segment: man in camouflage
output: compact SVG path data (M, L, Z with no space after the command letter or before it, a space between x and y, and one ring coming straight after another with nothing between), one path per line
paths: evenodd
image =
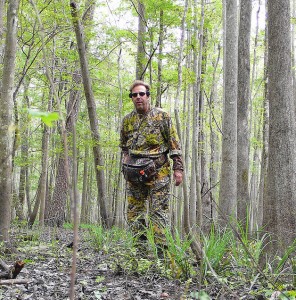
M157 168L157 173L156 177L153 181L144 183L136 183L127 181L127 196L128 200L127 217L128 224L135 235L140 239L146 239L145 230L149 225L153 230L156 245L161 247L165 246L165 229L169 224L168 214L170 181L171 170L169 156L173 161L173 176L176 186L181 185L183 178L183 165L180 145L175 128L169 115L164 110L154 107L153 109L150 104L150 86L142 81L136 80L131 86L129 95L133 102L135 109L123 118L120 136L120 146L122 150L122 159L123 163L129 155L153 158Z

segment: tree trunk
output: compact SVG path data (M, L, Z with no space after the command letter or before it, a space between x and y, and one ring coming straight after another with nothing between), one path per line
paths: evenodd
M146 33L145 12L145 7L142 1L138 0L138 46L136 64L136 79L143 80L144 78L146 66L145 68L145 51Z
M236 219L237 213L237 204L236 200L237 194L237 67L237 30L238 26L237 21L237 0L226 0L225 17L225 25L224 66L224 101L223 124L222 153L221 178L220 180L219 203L219 221L222 226L226 226L231 218Z
M209 119L210 129L210 143L211 147L210 152L210 192L209 190L211 205L211 219L216 221L218 214L217 215L218 192L218 175L219 171L217 167L219 161L219 138L217 132L221 130L220 128L217 128L217 121L213 112L216 106L218 94L217 96L217 68L220 60L220 56L221 48L218 44L218 56L216 62L213 62L214 67L212 85L210 97L209 101L210 111Z
M203 33L201 28L200 36L199 41L199 51L195 50L193 56L193 71L196 77L196 81L193 87L193 115L192 128L192 160L191 177L190 186L190 209L189 213L190 223L193 227L192 230L196 233L197 226L201 228L201 201L200 182L199 178L200 174L200 163L198 153L199 124L199 119L198 115L199 111L199 102L201 75L202 52L203 46ZM194 10L196 13L194 17L194 32L195 44L197 48L198 33L197 16L197 1L195 0L194 3ZM201 16L201 22L203 22L203 16ZM199 57L197 54L198 51Z
M249 111L250 87L250 38L251 20L252 0L245 0L240 2L240 18L239 27L238 50L238 95L237 104L239 109L237 111L237 155L238 153L237 162L237 213L238 219L244 227L247 224L246 219L248 217L247 213L250 208L249 189L249 125L248 121Z
M157 90L157 97L155 106L157 107L161 107L162 86L162 62L163 48L164 30L163 10L161 8L160 12L160 16L159 37L159 44L158 63L158 71Z
M13 143L12 139L13 129L12 119L13 99L13 88L15 67L15 63L17 40L17 21L19 0L11 0L8 5L7 22L7 29L5 45L5 51L3 65L2 79L0 93L0 158L1 156L0 165L0 240L9 240L9 232L11 215L12 185L12 157Z
M3 53L3 49L1 39L2 41L4 30L4 14L5 0L0 0L0 43L1 41L0 46L0 57L2 57ZM0 61L1 64L3 62L1 61ZM1 85L0 87L1 89Z
M295 105L293 97L292 82L291 59L290 5L290 1L286 0L279 2L276 0L268 0L268 7L268 92L270 116L269 123L269 150L268 167L265 192L264 195L264 209L263 222L266 226L265 228L271 235L271 242L267 244L266 250L271 254L277 253L281 256L292 243L296 237L296 192L295 188L296 184L296 155L295 151L296 147L295 142L296 131L295 118Z
M87 58L86 56L85 45L82 27L79 21L77 11L77 7L75 2L71 2L70 5L71 7L72 19L76 35L81 68L82 73L82 77L85 95L87 103L90 125L94 142L93 150L95 165L96 176L98 192L98 204L102 222L107 228L109 223L107 211L106 187L105 180L104 163L102 151L100 145L100 139L98 121L96 113L96 107L89 71Z
M69 157L66 158L64 154L58 156L57 172L55 183L52 197L49 197L48 201L45 206L45 224L51 226L62 226L65 220L65 212L68 194L68 188L66 166L66 159L68 160L67 164L69 168L69 173L72 168L72 159ZM72 89L69 96L69 100L67 104L67 115L65 129L67 137L72 134L74 124L77 117L80 101L80 91L76 89ZM77 87L81 82L79 72L75 72L71 78Z
M263 106L264 110L263 127L263 144L261 164L260 176L259 191L258 202L255 211L255 218L254 216L256 228L261 228L263 221L263 207L264 187L267 174L268 158L268 147L269 125L269 103L267 93L267 71L268 53L267 38L268 32L268 28L269 27L265 26L264 60L264 101ZM268 12L267 9L267 3L266 6L266 20Z
M182 60L184 47L185 31L185 24L188 8L188 0L186 0L181 23L181 31L179 51L178 58L178 79L176 95L175 100L175 112L179 113L179 106L181 93L182 83ZM183 215L181 212L183 211L183 207L184 203L183 202L182 191L181 189L177 189L177 201L173 201L172 203L173 209L171 210L171 214L173 223L175 223L177 229L178 229L180 233L182 228L183 228L182 223ZM182 145L182 149L185 149L185 145ZM186 165L185 161L183 165ZM181 135L180 138L182 140ZM184 158L184 153L183 156Z
M84 164L83 168L83 184L82 191L81 210L80 219L81 223L87 223L89 222L88 217L88 212L89 208L88 204L87 185L89 184L88 180L89 174L89 168L88 164L89 158L89 146L85 144Z
M46 203L47 187L48 179L47 181L48 171L48 163L49 149L50 129L45 123L44 126L43 130L42 147L42 155L40 182L41 180L40 200L39 221L40 226L44 226L45 204ZM51 112L52 110L52 95L50 94L49 96L48 111Z

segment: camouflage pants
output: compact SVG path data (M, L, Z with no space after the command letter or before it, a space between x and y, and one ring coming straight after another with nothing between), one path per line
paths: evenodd
M140 240L145 240L147 239L145 231L148 227L153 229L154 236L154 240L157 245L162 246L166 244L165 229L169 224L168 212L169 202L170 176L167 174L166 176L157 179L154 183L149 186L145 185L138 185L128 182L127 189L128 208L127 211L127 220L130 227L135 236L139 237Z

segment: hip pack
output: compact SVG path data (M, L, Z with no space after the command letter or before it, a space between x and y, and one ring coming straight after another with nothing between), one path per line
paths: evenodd
M138 157L128 156L125 160L122 165L122 169L124 177L126 180L134 183L144 183L152 181L155 179L157 172L154 160L149 158Z

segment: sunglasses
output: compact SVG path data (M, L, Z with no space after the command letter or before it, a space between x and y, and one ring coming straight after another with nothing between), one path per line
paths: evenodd
M150 94L150 92L148 91L146 92L132 93L129 94L130 99L131 98L134 97L134 98L138 96L138 94L142 97L145 95L149 96Z

